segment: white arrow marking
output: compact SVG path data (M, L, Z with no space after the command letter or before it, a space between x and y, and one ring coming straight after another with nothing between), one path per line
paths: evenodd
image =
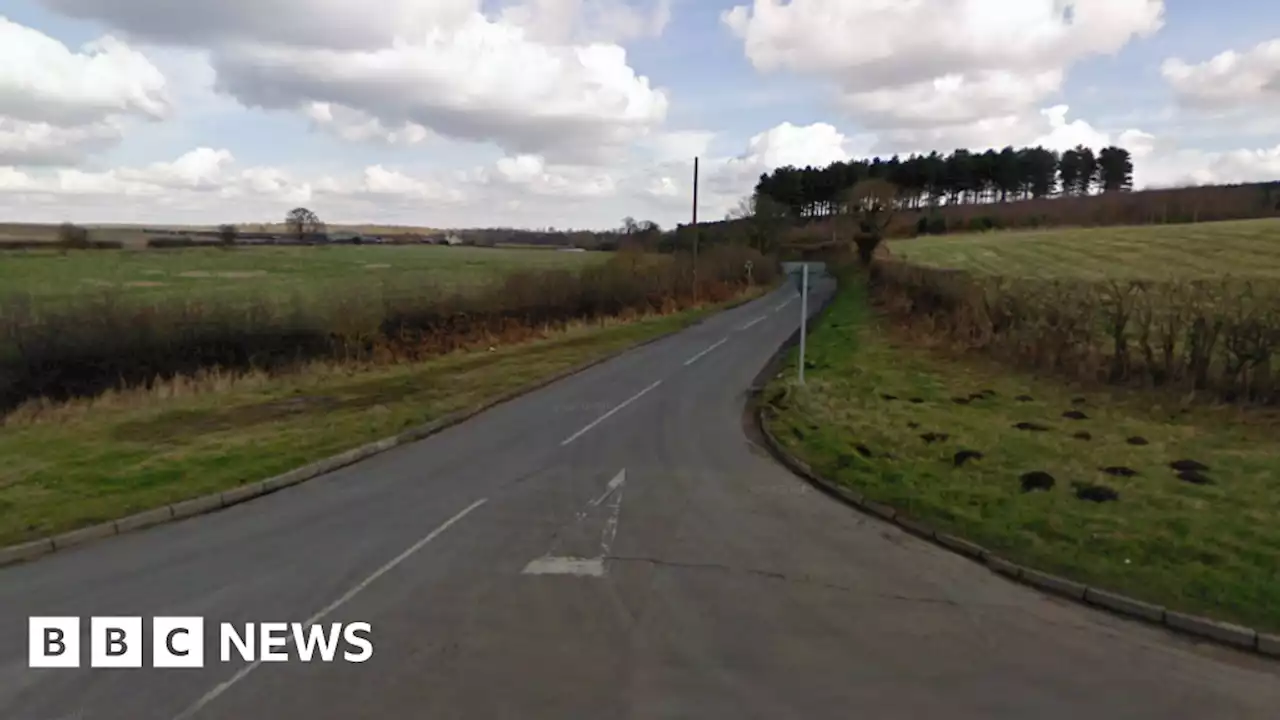
M597 507L612 495L614 499L609 507L611 511L602 532L600 550L597 557L589 558L544 555L529 562L521 572L527 575L565 575L595 577L603 577L605 573L605 562L617 533L623 494L622 489L626 479L625 468L608 483L602 495L588 503L588 507L577 514L575 522L584 519L590 508Z

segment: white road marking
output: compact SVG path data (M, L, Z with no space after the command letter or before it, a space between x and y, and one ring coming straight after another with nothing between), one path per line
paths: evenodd
M749 329L760 322L764 321L768 316L762 316L753 320L740 328L740 330L744 331Z
M342 596L309 618L304 625L304 631L350 600L367 587L443 533L450 527L487 502L487 497L475 502L455 515L396 557L381 567ZM188 720L210 703L246 677L261 665L262 660L257 660L238 671L228 680L216 686L193 704L173 719L175 720Z
M614 499L610 506L611 512L605 523L601 537L600 551L597 557L589 558L544 555L529 562L521 572L526 575L563 575L593 577L603 577L605 573L605 559L609 553L617 533L626 474L624 468L609 482L604 493L588 503L588 508L577 514L576 521L582 521L590 508L597 507L606 499L612 495Z
M609 482L604 493L599 497L591 501L589 504L592 507L598 506L616 490L624 484L626 480L626 472L624 468L613 478Z
M564 575L598 577L604 577L604 563L603 558L594 558L588 559L564 557L542 557L531 561L521 573L528 575Z
M602 535L601 543L600 558L603 564L604 558L608 557L613 542L617 534L623 492L619 490L611 507L612 511L606 522Z
M730 338L726 337L690 358L684 363L685 366L689 366L727 342Z
M782 303L774 307L774 312L780 311L791 303L795 300L799 298L799 295L795 295L790 298Z
M585 434L610 417L660 385L662 381L659 380L607 412L562 442L562 446L566 446Z

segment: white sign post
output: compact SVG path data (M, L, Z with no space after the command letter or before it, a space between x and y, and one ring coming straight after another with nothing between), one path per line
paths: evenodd
M803 265L802 276L800 336L800 347L798 369L798 376L799 384L804 385L806 339L808 283L808 274L809 267L807 263Z

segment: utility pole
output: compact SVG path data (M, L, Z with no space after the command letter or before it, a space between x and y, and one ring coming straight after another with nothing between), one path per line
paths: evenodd
M802 276L800 337L798 371L798 380L800 385L804 385L805 360L807 325L807 307L809 266L807 262L803 265Z
M694 300L697 301L698 297L698 252L699 240L698 217L697 218L698 209L699 157L695 157L694 164L693 194L692 217L693 247L693 272Z

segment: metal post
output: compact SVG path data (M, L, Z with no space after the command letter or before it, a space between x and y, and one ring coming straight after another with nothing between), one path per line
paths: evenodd
M809 266L805 263L802 271L801 312L800 335L800 347L798 368L799 380L799 384L804 385L805 360L807 325L808 272Z

